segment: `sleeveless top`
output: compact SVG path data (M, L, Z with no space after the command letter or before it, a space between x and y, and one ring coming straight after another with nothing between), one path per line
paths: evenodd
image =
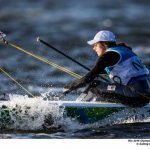
M132 51L128 48L123 46L116 46L118 47L109 48L105 53L112 51L118 53L120 55L120 59L119 60L115 65L111 66L105 68L105 70L111 79L120 84L127 85L130 80L135 77L143 76L144 75L148 75L149 73L149 71L138 56Z

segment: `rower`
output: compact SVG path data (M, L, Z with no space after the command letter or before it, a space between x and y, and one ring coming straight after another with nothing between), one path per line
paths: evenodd
M131 47L124 43L117 43L115 35L110 31L103 30L98 32L95 36L93 40L86 42L90 45L93 46L93 50L97 53L98 59L95 65L92 70L83 77L68 84L64 88L65 94L71 91L84 86L89 85L84 92L87 96L90 92L93 98L93 94L97 96L96 100L121 103L127 105L131 107L140 107L145 105L150 102L150 82L149 71L140 58L133 52ZM99 74L104 74L104 73L108 75L110 79L110 83L100 80L96 80Z

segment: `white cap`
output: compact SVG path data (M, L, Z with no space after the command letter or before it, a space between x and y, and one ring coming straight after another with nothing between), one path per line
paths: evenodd
M93 40L88 41L86 42L90 45L92 45L98 42L102 41L106 41L115 42L116 40L114 33L110 32L112 31L103 30L101 31L100 31L95 35Z

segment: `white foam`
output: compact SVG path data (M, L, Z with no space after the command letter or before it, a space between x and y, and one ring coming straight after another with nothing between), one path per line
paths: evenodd
M10 98L11 100L6 102L2 102L0 103L0 107L3 105L7 106L7 107L10 111L10 113L11 119L15 122L9 126L8 127L9 129L26 130L38 130L42 129L42 125L44 124L45 115L46 116L50 114L52 117L54 121L53 124L53 126L57 127L57 125L61 124L63 114L63 110L60 110L58 106L54 104L55 105L50 105L40 97L34 98L29 98L26 96L11 95ZM14 115L14 111L12 112L11 110L13 109L15 108L18 115Z

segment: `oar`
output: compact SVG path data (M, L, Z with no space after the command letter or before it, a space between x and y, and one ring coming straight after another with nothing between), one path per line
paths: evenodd
M37 38L37 42L40 42L48 47L61 54L67 58L71 60L82 67L88 71L90 71L90 69L76 60L68 55L67 55L53 46L43 40L39 37ZM98 76L102 78L100 79L102 79L107 82L111 82L105 78L101 75Z

